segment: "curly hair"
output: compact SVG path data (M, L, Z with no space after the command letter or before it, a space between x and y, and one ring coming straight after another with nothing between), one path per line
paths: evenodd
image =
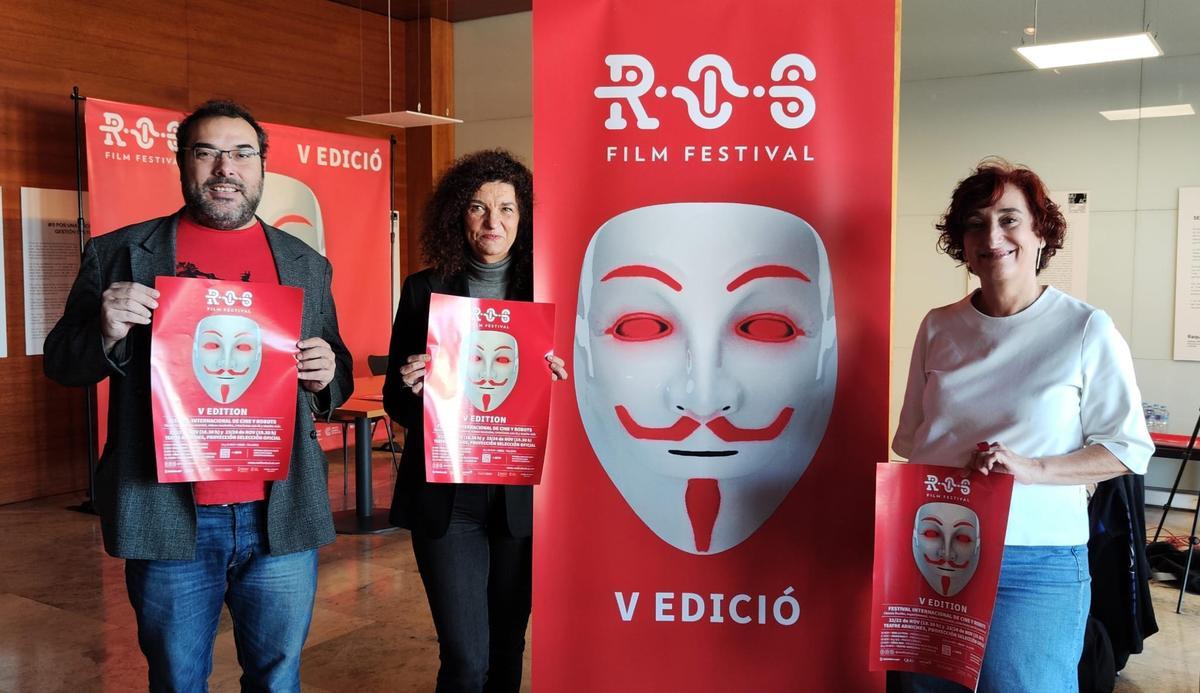
M441 176L426 206L422 223L421 248L425 260L437 272L447 278L463 272L471 253L464 229L468 204L480 187L489 182L499 182L511 184L515 190L520 218L516 236L510 251L513 261L512 278L514 294L528 293L532 284L532 259L533 249L532 228L533 184L532 173L510 152L499 149L474 152L460 157Z
M260 155L260 166L265 162L268 149L268 136L266 132L246 108L238 103L229 100L213 99L202 104L184 118L177 127L176 138L178 145L176 153L177 164L182 171L185 161L186 149L192 145L193 131L197 124L210 118L219 117L238 118L247 122L256 133Z
M1045 243L1035 272L1040 273L1063 244L1066 232L1066 221L1057 204L1050 200L1043 181L1027 167L1012 164L1000 157L989 157L979 163L971 175L959 182L953 193L950 205L935 227L940 233L938 248L961 264L965 264L963 237L970 217L981 209L995 205L1002 196L1006 185L1011 184L1023 193L1033 221L1033 230Z

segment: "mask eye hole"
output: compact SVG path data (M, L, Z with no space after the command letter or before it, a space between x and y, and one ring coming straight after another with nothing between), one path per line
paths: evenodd
M221 346L216 342L209 341L202 343L201 347L202 349L211 351L214 350L218 350Z
M478 354L474 355L473 354L472 361L475 363L481 363L483 360L482 356Z
M507 365L512 362L510 358L505 356L500 356L495 359L495 363L502 365Z
M790 341L806 334L791 319L783 315L774 313L762 313L750 316L744 319L736 325L735 330L738 335L744 338L762 342L779 343Z
M941 532L934 529L927 529L922 532L922 536L928 539L937 539L941 537Z
M605 332L619 340L632 342L649 341L663 338L673 333L673 326L665 318L649 313L633 313L621 317L609 328Z
M974 539L970 536L966 534L958 534L955 538L955 542L962 544L968 544L973 543Z
M240 352L247 353L252 351L253 349L252 345L245 343L240 344L236 345L235 349Z

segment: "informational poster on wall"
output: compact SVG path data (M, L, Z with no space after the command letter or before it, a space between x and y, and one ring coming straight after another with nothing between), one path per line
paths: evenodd
M292 448L298 382L296 367L304 290L279 284L162 277L155 282L160 294L151 329L151 400L159 482L286 479Z
M974 690L980 674L998 583L1013 482L1012 475L968 473L964 469L931 465L886 463L877 466L870 669L927 673L951 680Z
M30 356L43 354L45 338L62 315L70 288L79 268L81 247L78 229L79 206L77 192L72 190L21 188L21 201L25 335L25 353ZM89 230L85 218L85 233ZM84 194L85 214L87 198Z
M437 483L538 484L541 479L548 429L551 380L545 357L554 350L554 308L552 304L468 298L436 294L431 295L427 348L431 358L423 391L426 480Z
M1050 191L1049 197L1059 208L1065 219L1067 229L1062 246L1048 262L1046 267L1038 276L1039 284L1052 286L1080 300L1087 301L1088 251L1090 230L1089 191ZM967 294L980 286L978 277L967 271Z
M890 0L843 3L788 0L678 4L632 0L535 1L533 16L536 196L535 299L557 304L557 353L569 356L571 397L555 396L543 482L535 499L534 689L558 691L748 691L823 690L882 691L883 675L868 672L870 557L875 465L887 456L889 328L897 5Z
M390 197L391 167L389 141L263 122L268 137L263 188L257 214L265 222L299 238L330 260L334 270L332 292L337 305L340 335L355 359L356 373L368 374L367 355L387 353L394 307L387 287L392 285ZM95 233L100 235L129 224L174 213L183 206L176 156L178 149L176 134L182 115L179 111L88 97L85 103L88 173ZM323 448L341 446L340 426L316 425ZM101 401L99 416L104 419L106 391L104 383L96 388ZM105 426L98 427L102 446Z
M1200 361L1200 187L1180 187L1179 192L1176 267L1173 360Z

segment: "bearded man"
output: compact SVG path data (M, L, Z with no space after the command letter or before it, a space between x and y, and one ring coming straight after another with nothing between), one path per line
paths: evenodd
M222 603L229 604L245 690L299 690L300 653L309 628L316 588L318 546L334 541L323 453L317 444L312 415L326 416L352 393L351 357L339 336L328 261L299 240L263 222L254 215L262 196L268 135L245 108L228 101L208 101L180 122L177 132L177 158L185 207L174 214L125 227L89 241L62 317L45 342L44 372L64 385L86 386L110 379L108 437L97 468L93 503L100 514L105 551L126 561L126 588L137 619L140 646L148 661L150 691L206 690ZM164 484L157 481L150 400L150 324L160 294L153 287L158 276L191 276L283 284L304 289L301 339L297 344L297 410L288 478L280 481L221 481Z

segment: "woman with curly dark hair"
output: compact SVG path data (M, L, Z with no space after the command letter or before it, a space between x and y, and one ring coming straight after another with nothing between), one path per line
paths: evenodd
M1032 170L989 158L958 185L939 225L941 248L979 278L981 287L960 301L931 311L919 327L893 450L914 462L964 467L982 474L1005 473L1015 476L998 589L978 691L1074 691L1091 593L1086 544L1089 537L1085 484L1125 474L1145 472L1153 447L1146 429L1128 347L1107 314L1038 281L1037 276L1063 242L1066 221ZM965 691L961 686L931 676L903 674L901 691Z
M483 484L430 484L425 480L422 392L428 355L425 351L431 293L511 300L532 300L532 173L507 151L489 150L469 154L454 162L439 180L425 211L420 247L430 267L405 278L390 344L388 370L383 391L385 408L391 418L407 428L406 439L391 510L392 523L411 530L414 550L441 647L437 691L517 691L520 686L525 633L531 606L532 487ZM567 378L562 359L551 356L547 358L550 377Z

